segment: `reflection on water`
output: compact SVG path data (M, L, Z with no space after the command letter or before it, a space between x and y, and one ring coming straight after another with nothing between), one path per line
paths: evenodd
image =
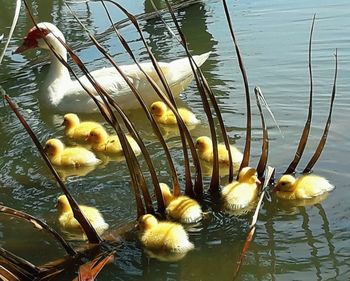
M283 171L294 153L306 116L308 93L307 64L307 49L309 28L313 14L317 12L313 51L315 87L314 121L305 155L307 160L318 142L327 114L334 69L332 54L335 47L339 47L339 75L333 121L325 150L315 170L330 180L338 188L326 197L289 206L273 199L265 202L259 217L257 232L245 259L240 276L242 280L347 280L350 273L349 223L348 158L350 138L348 133L349 125L347 121L349 100L347 93L350 69L350 52L348 46L348 31L350 27L347 12L349 5L346 0L324 3L315 0L304 2L262 1L231 2L230 7L251 85L260 85L284 133L283 139L276 128L270 127L270 165L275 166L278 172ZM137 241L137 234L132 233L122 241L118 257L106 271L102 271L99 280L231 280L249 225L251 213L238 217L222 212L220 201L205 195L203 208L210 213L200 224L190 231L190 238L196 248L180 261L166 263L150 258ZM244 145L245 108L242 84L220 1L203 1L175 12L193 54L213 51L202 69L218 98L231 141L241 149ZM0 101L0 128L2 135L0 142L0 202L39 217L58 230L57 215L54 205L60 192L33 145L12 113ZM47 71L45 55L34 51L23 56L11 54L32 25L23 8L17 28L0 70L0 84L16 102L43 144L51 136L63 136L62 117L40 109L37 93ZM79 176L65 175L68 187L80 204L92 205L98 208L113 229L135 218L134 200L130 190L130 180L125 162L106 158L103 166ZM1 246L38 264L62 256L64 252L55 253L60 247L46 237L33 235L32 227L0 217ZM78 52L91 70L105 66L105 62L88 41L61 1L31 1L33 11L38 21L52 21L63 31L68 41ZM71 4L89 30L103 34L101 40L115 56L119 64L131 62L108 28L108 23L99 2L90 2ZM159 60L168 61L184 55L183 50L167 31L159 19L148 19L140 23L153 52ZM170 182L165 156L141 110L130 112L131 118L150 151L161 181ZM209 132L196 87L192 84L182 95L179 105L189 107L203 122L191 131L194 139ZM183 174L182 154L177 133L164 130L178 173ZM134 29L128 25L121 30L142 61L148 57ZM0 33L6 33L11 23L14 6L11 1L0 0L2 8L0 20ZM258 160L261 147L260 121L254 107L252 165ZM137 14L149 10L149 1L125 1L119 1ZM121 14L113 9L112 13L116 21L122 19ZM101 116L81 116L101 122ZM164 19L173 27L170 16L165 14ZM139 157L142 169L147 170L143 160ZM160 8L164 6L164 1L156 1Z

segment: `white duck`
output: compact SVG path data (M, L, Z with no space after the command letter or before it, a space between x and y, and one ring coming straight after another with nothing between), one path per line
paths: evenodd
M67 62L67 52L65 48L56 37L65 41L64 35L54 24L43 22L38 24L39 30L35 27L30 29L21 46L16 49L15 53L21 53L29 49L38 48L49 50L51 55L51 64L50 69L42 89L42 99L45 105L51 109L60 112L90 113L97 111L96 105L80 85L78 81L72 81L68 70L56 57L44 40L43 37L52 45L57 53ZM123 109L128 110L133 109L139 105L138 101L125 81L115 68L111 67L92 71L91 74L116 101ZM193 78L192 71L187 57L169 63L159 62L160 65L174 95L177 96L186 88ZM142 95L148 106L159 99L152 87L140 70L136 64L120 66L122 70L128 77ZM161 82L151 62L141 63L142 68L149 74L156 83L160 86ZM210 54L210 52L193 57L199 67L206 61ZM92 93L96 93L94 88L85 76L78 78Z

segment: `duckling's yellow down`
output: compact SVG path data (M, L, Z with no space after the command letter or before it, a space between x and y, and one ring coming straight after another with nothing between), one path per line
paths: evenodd
M238 181L235 181L227 185L222 189L221 193L224 204L226 208L231 210L245 208L249 206L253 202L257 199L258 193L258 185L260 182L258 179L256 169L250 167L246 167L241 170L239 176Z
M189 241L187 232L184 229L182 225L176 223L170 222L159 222L152 214L143 215L139 220L140 236L140 240L144 247L151 250L156 251L182 252L186 252L194 248L194 245Z
M46 154L47 152L48 157L53 165L62 166L75 166L73 167L86 166L96 165L102 162L96 157L94 153L82 147L77 146L75 147L65 147L63 143L58 139L51 139L46 142L45 148Z
M171 194L169 187L165 183L160 183L160 186L166 208L166 213L169 217L182 223L194 223L200 221L202 218L202 212L201 207L197 201L186 196L179 196L177 197Z
M165 103L161 101L156 101L158 102L154 102L151 106L151 112L155 119L157 123L163 124L166 125L173 125L177 124L177 120L173 112L169 109ZM196 118L196 117L194 113L185 108L178 108L178 112L183 121L186 125L195 125L201 122Z
M88 138L88 141L92 144L92 148L94 151L101 152L108 154L118 154L122 155L123 154L123 150L119 139L118 136L109 136L105 129L103 128L96 128L92 129ZM131 136L127 135L126 136L126 137L132 149L136 155L140 154L141 152L140 148L137 143Z
M82 122L81 123L79 118L76 114L70 113L64 115L64 118L63 125L65 125L65 135L70 138L81 141L85 141L86 139L89 135L91 130L95 128L103 128L101 127L103 126L96 122L90 121L86 121Z
M277 181L275 189L277 197L284 199L294 200L297 199L306 199L318 196L330 191L334 189L334 185L330 184L328 180L323 177L315 175L307 175L303 175L296 179L293 175L284 175Z
M200 159L207 162L213 162L213 146L212 141L209 137L203 136L200 137L196 139L196 146L198 153ZM240 166L241 162L243 158L243 154L234 146L230 145L231 152L233 164L234 164L234 170L238 170ZM219 163L228 165L229 163L229 157L228 152L225 145L223 144L218 144L218 153Z
M83 231L80 224L74 217L73 212L70 206L67 198L64 194L58 197L58 202L57 207L59 215L59 223L62 228L67 231L77 232L81 232ZM109 226L104 220L101 214L96 208L82 205L78 205L86 218L96 230L98 234L102 234L106 230L107 230Z

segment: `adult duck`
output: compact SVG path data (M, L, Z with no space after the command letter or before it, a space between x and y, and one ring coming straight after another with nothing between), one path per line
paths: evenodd
M31 28L26 36L22 45L14 51L19 54L30 49L38 48L50 51L50 55L51 65L41 92L44 105L52 110L59 112L92 113L98 110L94 102L84 90L81 86L78 81L71 80L68 69L58 60L45 41L49 42L63 59L67 62L67 51L57 38L65 41L64 35L54 24L43 22L36 27ZM92 71L91 74L115 100L123 109L128 110L133 109L139 105L137 100L129 87L123 78L114 67ZM161 62L159 63L174 95L177 96L186 88L193 78L193 74L187 57L167 63ZM148 106L153 102L159 99L154 90L136 64L131 65L125 65L120 67L141 94ZM160 86L161 82L151 62L141 63L142 69L151 76L154 81ZM193 57L199 67L201 66L209 56L210 52ZM96 94L95 89L85 76L78 78L92 93Z

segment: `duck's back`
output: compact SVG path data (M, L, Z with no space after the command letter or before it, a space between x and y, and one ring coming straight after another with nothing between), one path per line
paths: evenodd
M72 81L65 76L65 79L56 83L60 85L54 85L51 79L42 91L43 96L47 101L48 105L58 111L70 111L78 113L86 113L99 112L95 103L83 89L78 81ZM103 88L107 93L111 95L120 106L125 110L129 110L140 106L134 95L124 79L114 67L104 68L91 72L91 74ZM158 62L161 68L171 89L174 96L177 96L186 88L193 78L192 71L187 57L167 63ZM139 69L137 65L131 65L119 66L123 72L133 84L142 96L147 106L159 99L153 88ZM164 92L161 82L151 62L145 62L140 65L151 77ZM92 94L97 96L97 100L101 100L98 96L95 89L84 75L83 76L78 79L88 90ZM200 67L208 57L210 53L194 56L195 61ZM63 95L57 98L61 91ZM46 97L49 92L49 98Z
M187 234L181 225L167 222L159 222L157 226L152 227L152 228L147 230L142 234L140 239L144 246L150 249L160 250L162 249L167 251L182 252L187 251L193 248L193 243L189 242Z
M107 223L106 224L100 212L95 208L87 206L82 205L80 206L79 206L82 212L87 219L99 234L102 234L109 227ZM81 225L79 223L74 217L73 213L74 212L70 211L68 212L64 212L64 213L60 215L59 220L60 223L63 228L67 230L74 231L82 231Z
M85 140L90 133L92 129L96 128L100 128L102 127L99 123L91 121L87 121L80 123L78 126L73 129L68 131L67 136L78 140Z
M106 143L105 150L107 153L116 154L121 154L123 150L119 139L118 136L110 136L107 141Z
M224 203L225 204L227 208L234 209L244 208L256 200L258 193L258 189L256 184L241 183L235 182L236 183L226 185L223 189L222 192Z
M176 220L181 222L182 223L193 223L197 222L201 219L202 215L202 211L200 205L194 200L185 196L178 196L180 197L176 198L170 202L166 209L167 215Z
M334 186L330 184L328 180L322 177L315 175L306 175L298 178L295 183L296 187L295 191L294 191L296 199L303 199L310 198L321 195L322 194L326 192L328 192L334 189Z
M70 148L65 148L61 156L61 165L64 166L76 166L83 165L81 166L88 165L94 165L99 163L100 161L101 160L97 159L93 152L90 151L82 147L72 147Z

